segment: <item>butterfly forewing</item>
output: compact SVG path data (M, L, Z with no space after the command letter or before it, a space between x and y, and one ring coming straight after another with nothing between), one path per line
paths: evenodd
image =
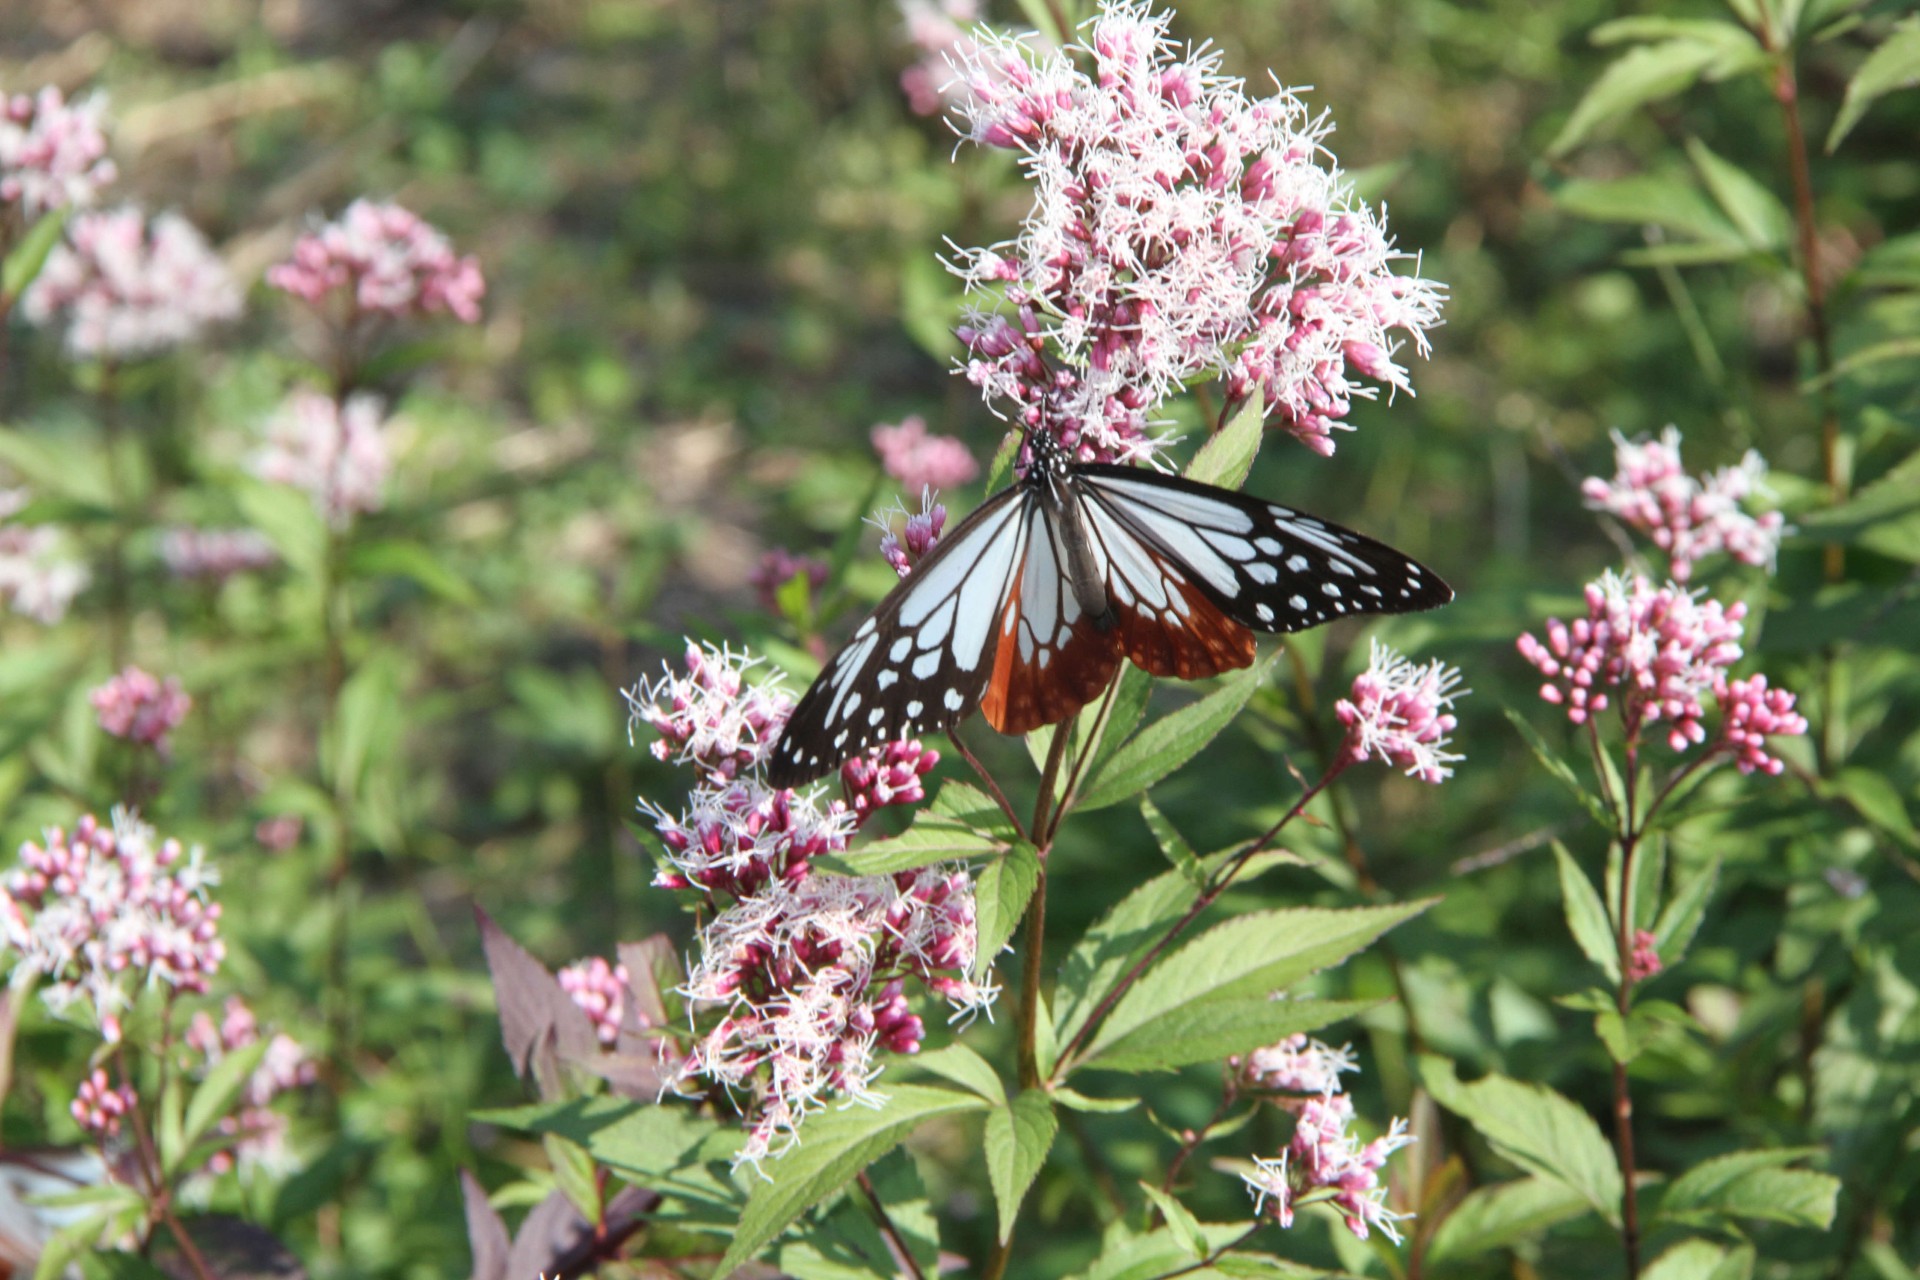
M944 729L978 704L993 670L994 622L998 619L1032 514L1023 488L1015 486L990 499L947 535L881 603L830 662L793 711L771 752L767 778L776 787L792 787L816 778L869 747Z
M1164 557L1187 569L1195 584L1231 619L1262 632L1292 632L1351 615L1419 611L1449 602L1454 594L1447 585L1413 559L1377 541L1318 518L1246 494L1131 468L1090 464L1077 469L1075 479L1090 501Z

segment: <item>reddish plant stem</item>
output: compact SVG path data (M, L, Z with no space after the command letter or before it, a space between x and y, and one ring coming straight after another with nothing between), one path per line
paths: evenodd
M1616 1007L1624 1028L1630 1015L1633 983L1632 969L1634 923L1632 916L1632 870L1640 835L1636 812L1637 748L1631 740L1627 745L1620 828L1622 854L1616 920L1616 938L1619 981L1616 991ZM1627 1280L1636 1280L1640 1273L1640 1229L1635 1188L1637 1169L1632 1122L1633 1111L1627 1065L1616 1057L1613 1063L1614 1115L1618 1159L1623 1181L1622 1206L1622 1232Z
M868 1173L864 1170L857 1175L857 1182L876 1216L878 1226L890 1247L897 1265L905 1270L912 1280L926 1280L925 1273L909 1248L905 1239L891 1218Z

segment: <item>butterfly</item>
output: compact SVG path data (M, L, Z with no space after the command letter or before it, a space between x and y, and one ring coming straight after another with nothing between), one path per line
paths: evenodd
M1125 659L1154 676L1196 679L1251 665L1256 651L1255 632L1294 632L1347 616L1425 610L1451 601L1453 590L1412 558L1349 529L1237 491L1130 466L1074 462L1052 435L1038 430L1029 435L1030 462L1021 478L986 501L930 550L854 632L797 704L770 752L766 778L776 787L800 787L871 747L950 728L977 707L999 733L1018 734L1066 719L1103 694Z

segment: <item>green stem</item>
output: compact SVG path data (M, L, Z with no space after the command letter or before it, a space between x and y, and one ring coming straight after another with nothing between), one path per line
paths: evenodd
M1616 946L1620 978L1616 991L1616 1007L1624 1028L1630 1013L1633 984L1632 965L1634 922L1632 916L1632 870L1641 832L1637 824L1636 809L1637 750L1631 742L1627 746L1621 835L1622 853L1616 920ZM1622 1229L1627 1279L1636 1280L1640 1273L1640 1232L1635 1185L1637 1173L1632 1119L1633 1109L1626 1063L1616 1058L1613 1063L1614 1117L1618 1160L1623 1180Z

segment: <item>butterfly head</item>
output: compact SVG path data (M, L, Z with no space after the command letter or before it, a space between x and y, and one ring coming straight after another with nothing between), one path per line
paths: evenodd
M1024 473L1024 478L1035 484L1064 479L1072 460L1070 453L1052 432L1042 427L1026 431L1025 440L1028 461Z

